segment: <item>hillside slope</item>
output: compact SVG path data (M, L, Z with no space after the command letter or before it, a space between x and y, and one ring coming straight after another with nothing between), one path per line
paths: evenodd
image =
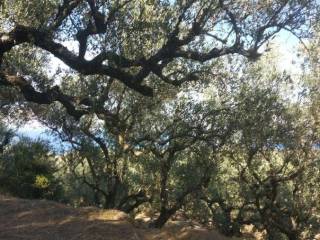
M0 195L0 240L23 240L27 239L38 240L77 240L123 240L121 239L130 240L231 240L221 235L216 232L203 229L194 229L190 227L167 227L161 230L140 228L135 227L124 213L113 210L104 211L96 208L85 208L75 209L71 207L51 201L41 200L27 200L4 196Z

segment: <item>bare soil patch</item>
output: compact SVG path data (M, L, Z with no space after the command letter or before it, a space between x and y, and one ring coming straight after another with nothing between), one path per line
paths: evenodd
M45 200L31 200L21 199L0 195L0 240L61 240L163 240L230 240L231 238L225 237L214 231L210 231L203 228L194 228L190 226L183 226L176 224L171 224L160 230L154 229L142 228L135 226L126 214L116 210L101 210L93 207L76 209L59 203Z

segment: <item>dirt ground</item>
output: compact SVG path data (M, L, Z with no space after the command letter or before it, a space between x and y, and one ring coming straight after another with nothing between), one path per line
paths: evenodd
M83 208L77 209L55 202L43 200L29 200L21 199L0 195L0 240L65 240L123 240L121 239L130 240L231 240L214 231L176 224L172 224L160 230L139 227L123 213L115 210L110 210L106 211L94 208Z

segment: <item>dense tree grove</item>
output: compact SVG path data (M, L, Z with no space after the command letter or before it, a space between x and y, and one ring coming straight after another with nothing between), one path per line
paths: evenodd
M227 236L242 236L245 226L250 225L257 231L263 232L266 239L313 239L320 231L320 65L319 2L315 0L234 1L218 0L43 0L19 1L1 0L0 8L0 192L27 198L46 198L68 203L76 207L89 205L107 209L117 209L132 215L142 212L151 212L150 227L161 228L169 220L180 214L209 228L215 228ZM277 48L271 42L286 31L302 42L299 52L299 73L294 76L277 68ZM13 129L32 120L41 123L54 143L23 136Z

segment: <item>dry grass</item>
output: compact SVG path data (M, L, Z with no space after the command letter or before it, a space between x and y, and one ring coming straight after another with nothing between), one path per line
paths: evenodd
M36 240L65 240L103 240L118 240L122 239L129 240L231 240L214 231L209 231L202 228L197 228L172 223L160 230L135 227L131 222L126 214L115 210L104 211L92 207L76 209L55 202L42 200L27 200L14 198L0 195L0 240L25 240L29 239Z

